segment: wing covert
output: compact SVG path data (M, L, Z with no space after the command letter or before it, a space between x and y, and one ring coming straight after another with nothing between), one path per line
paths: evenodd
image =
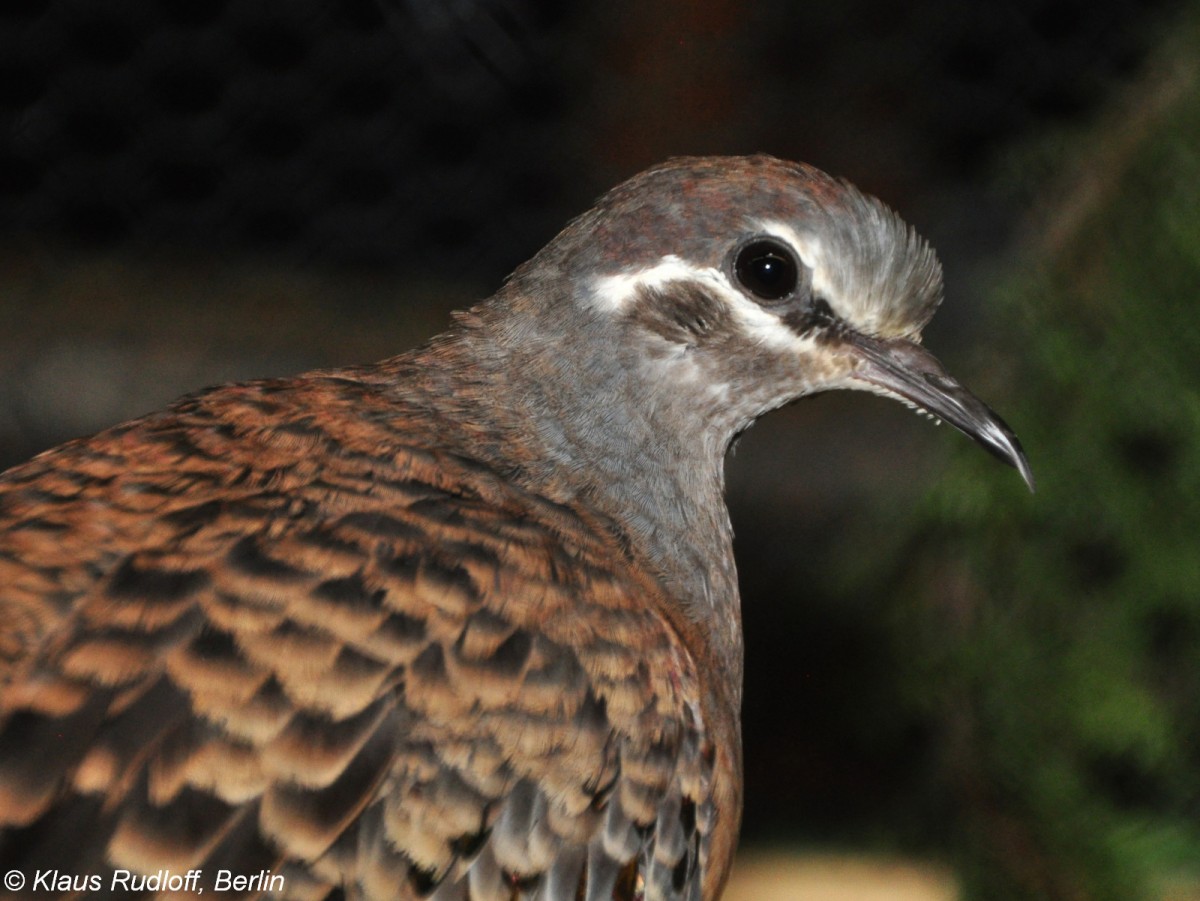
M7 621L0 755L0 818L9 827L0 850L6 864L108 873L111 867L275 873L284 876L287 896L316 898L340 888L353 898L698 898L713 821L713 747L705 731L695 663L674 629L649 601L658 587L631 574L607 524L519 490L485 467L455 455L396 442L394 420L338 433L312 425L272 431L247 458L245 416L272 397L240 387L188 402L168 421L152 419L72 445L4 477L0 513L6 532L0 562Z

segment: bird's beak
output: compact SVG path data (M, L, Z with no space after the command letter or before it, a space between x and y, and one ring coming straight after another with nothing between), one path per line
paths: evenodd
M1031 491L1034 491L1034 479L1026 457L1016 436L1000 417L968 390L947 374L938 360L920 345L907 339L879 339L852 333L846 336L859 365L852 374L852 378L865 383L870 390L891 396L925 411L950 424L973 439L999 459L1017 469Z

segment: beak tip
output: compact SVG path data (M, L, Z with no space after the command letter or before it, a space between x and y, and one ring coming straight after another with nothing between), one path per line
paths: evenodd
M1018 472L1028 488L1031 494L1036 492L1036 484L1032 469L1021 445L1012 431L998 420L1002 434L999 439L993 438L994 443L989 449L1004 462L1015 468ZM984 442L986 447L992 442Z
M1032 470L1023 454L1017 458L1015 465L1018 471L1028 488L1031 494L1036 493L1036 483L1033 475Z

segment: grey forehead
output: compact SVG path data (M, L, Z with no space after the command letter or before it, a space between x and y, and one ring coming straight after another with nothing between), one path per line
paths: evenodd
M816 281L839 302L843 312L856 324L867 327L870 332L890 336L916 336L932 316L942 298L942 268L932 247L910 226L883 203L846 185L838 206L824 206L809 220L815 223L809 234L821 246L824 270Z

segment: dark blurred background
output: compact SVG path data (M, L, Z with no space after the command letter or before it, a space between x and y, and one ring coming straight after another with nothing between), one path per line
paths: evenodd
M1061 366L1068 340L1037 349L1067 317L1082 354L1099 349L1105 328L1087 287L1113 281L1091 264L1101 215L1128 226L1114 198L1141 149L1195 105L1195 15L1182 0L970 2L696 2L563 4L548 0L169 0L5 0L0 16L0 464L9 465L58 442L152 409L207 383L383 358L436 332L448 311L489 295L505 275L613 183L672 154L767 152L816 164L884 198L933 241L947 270L947 301L926 342L1021 431L1045 492L1024 496L1014 473L957 457L963 440L876 398L817 397L766 420L741 443L729 469L747 628L745 843L919 854L949 862L976 898L1175 897L1200 869L1200 719L1194 675L1164 676L1169 709L1149 759L1103 744L1145 710L1146 697L1099 695L1038 664L1066 654L1081 626L1074 603L1103 589L1118 610L1132 588L1114 577L1138 551L1110 537L1050 531L1046 511L1073 510L1073 524L1092 523L1082 499L1115 496L1099 476L1054 477L1080 464L1055 430L1099 383L1083 362ZM1092 673L1114 660L1136 674L1168 652L1186 669L1200 633L1199 576L1186 566L1188 540L1158 559L1178 575L1144 625L1150 638L1122 658L1103 645L1078 666ZM1133 460L1122 486L1191 505L1190 412L1171 434L1120 425L1112 454ZM1151 225L1159 196L1197 207L1196 131L1171 135L1172 159L1141 164L1159 180L1134 187L1147 248L1160 246ZM1196 359L1183 345L1161 394L1196 400ZM1033 542L1061 547L1066 576L1020 566ZM1092 711L1099 752L1056 720L1059 707ZM1052 582L1058 632L1020 617ZM1171 333L1193 331L1185 300L1200 284L1183 274ZM1069 761L1043 774L1034 763L1061 740ZM1170 757L1170 780L1145 770ZM1111 346L1102 359L1140 365ZM1161 227L1194 228L1181 212ZM1014 637L996 657L996 632ZM1157 258L1141 289L1168 264ZM1150 502L1128 516L1156 516ZM1003 483L978 497L977 483Z

